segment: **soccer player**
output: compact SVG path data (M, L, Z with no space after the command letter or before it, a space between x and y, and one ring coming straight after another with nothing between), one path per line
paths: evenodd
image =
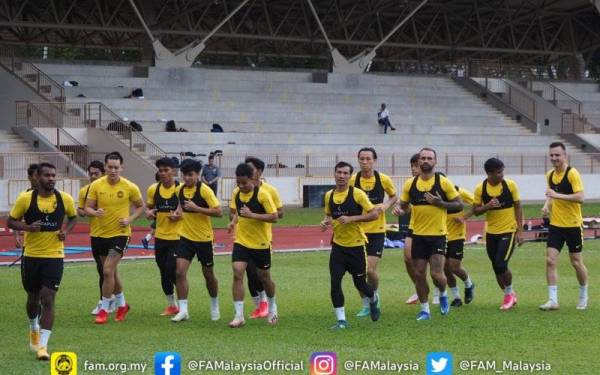
M463 209L459 195L451 181L444 176L434 171L437 160L435 150L428 148L423 148L419 153L419 175L408 180L404 184L400 201L401 210L406 212L410 203L412 212L413 228L411 254L412 263L415 274L417 292L421 306L421 310L417 315L417 320L427 320L431 318L428 301L429 287L427 280L427 265L429 265L434 285L440 290L440 309L442 316L450 313L446 288L447 282L444 272L444 265L446 249L447 219L447 210Z
M576 169L568 165L565 145L559 142L550 143L550 160L554 167L546 176L548 187L546 192L547 200L541 212L546 216L550 213L550 225L547 243L546 273L548 285L549 300L539 307L545 311L558 309L557 263L560 252L566 241L568 247L571 264L575 270L580 287L579 300L576 308L580 310L586 309L588 300L587 269L583 261L582 251L583 247L583 231L582 226L583 222L581 208L584 198L584 191L581 176Z
M103 176L105 171L104 168L104 163L98 160L93 160L88 166L87 170L90 183L84 186L79 190L78 199L78 205L77 212L80 217L84 217L88 215L85 212L85 202L89 193L91 183ZM98 249L94 248L94 243L98 241L91 238L91 249L92 255L96 263L96 266L99 277L99 284L100 298L96 306L91 313L92 315L96 315L100 309L101 305L103 277L103 270L102 263ZM97 220L94 216L89 218L90 233L93 233L97 231ZM114 294L111 298L109 305L109 312L114 311Z
M462 209L447 209L447 241L445 265L444 270L446 277L448 286L452 292L453 298L451 306L456 307L460 307L463 303L460 297L459 289L456 284L456 280L455 275L463 281L465 285L464 299L466 304L470 304L474 297L474 285L468 273L462 266L462 260L464 257L464 243L466 239L466 224L465 220L471 211L465 215ZM469 191L461 187L455 186L459 194L461 200L464 204L473 205L473 194Z
M64 241L75 225L77 215L73 199L69 194L55 190L56 168L50 163L39 163L38 172L39 183L34 190L23 192L19 195L10 213L7 224L9 228L25 232L24 239L24 255L21 261L21 275L23 286L27 294L26 310L30 323L30 349L35 352L38 360L46 360L50 358L47 348L54 320L54 301L61 282L63 271ZM67 225L63 229L63 222L66 215L68 219Z
M331 282L331 297L336 316L337 323L331 328L335 330L348 328L344 307L344 295L342 289L342 279L346 272L351 273L356 289L369 299L370 314L372 321L377 321L380 316L380 310L378 306L378 298L373 287L367 281L367 260L366 246L367 239L363 227L360 223L376 220L384 211L382 206L375 207L370 201L366 193L360 189L353 187L349 183L354 168L343 160L335 165L334 174L336 187L325 194L325 217L320 224L324 232L330 225L333 229L332 248L329 263Z
M366 147L359 150L357 157L361 170L356 174L351 177L349 184L366 192L369 199L373 205L382 207L382 211L377 220L365 222L361 224L366 235L368 241L366 245L367 259L367 280L369 285L374 289L377 296L378 303L380 303L380 297L378 292L379 284L378 265L383 253L386 228L386 224L385 211L397 201L396 189L390 177L373 169L377 160L377 154L374 148ZM368 298L361 294L363 304L363 308L357 314L358 317L365 317L370 315L370 303ZM386 193L389 199L384 202Z
M167 156L156 160L155 164L158 169L159 182L153 184L147 189L146 212L146 218L156 220L156 226L154 251L156 263L159 269L162 289L167 299L167 305L160 316L173 316L179 311L174 293L176 281L176 251L179 244L179 231L181 216L177 213L178 201L176 190L179 184L175 179L175 165L172 159Z
M414 224L413 221L413 217L410 212L410 205L406 212L401 208L398 201L391 212L397 216L409 215L409 221L408 232L405 238L404 247L404 259L405 267L410 278L414 285L416 286L416 280L411 258L412 246L412 233ZM419 162L420 155L417 153L410 158L410 169L413 177L418 176L420 171ZM415 304L419 302L419 298L416 292L405 301L406 304Z
M517 302L517 294L513 291L512 274L508 266L516 243L521 246L523 242L522 229L523 216L518 188L514 181L504 178L504 165L502 161L496 158L490 158L484 164L484 169L488 177L476 186L474 193L473 209L476 215L486 214L487 229L486 234L486 249L494 271L499 286L504 292L504 298L500 310L510 310Z
M277 211L271 197L266 190L255 184L254 179L254 169L244 162L236 167L236 176L237 188L231 193L237 215L237 224L231 222L230 227L235 226L235 238L232 256L233 282L232 291L235 310L234 319L229 323L229 327L234 328L242 327L245 323L243 306L244 294L243 277L249 262L252 261L256 266L258 275L267 295L268 301L268 310L267 323L271 325L277 324L278 316L275 294L275 285L270 275L272 229L270 224L277 221Z
M263 318L268 317L268 305L266 293L258 275L256 267L250 259L246 271L249 291L255 304L256 308L250 315L250 319ZM283 218L283 204L278 191L274 186L262 180L262 173L264 172L265 164L261 159L251 156L245 158L245 162L254 169L253 182L269 193L277 210L278 219ZM230 209L234 208L231 213L235 215L235 211L232 200L230 203ZM272 230L268 232L272 235ZM266 223L270 226L272 224Z
M176 270L176 285L178 298L179 312L170 320L177 322L189 320L188 299L189 286L186 274L195 255L202 266L202 271L211 301L211 319L215 321L220 319L220 314L218 296L218 282L214 273L214 259L213 244L214 236L210 217L222 217L220 204L213 191L209 186L201 182L199 176L202 164L193 159L186 159L181 164L180 168L184 183L179 186L177 192L179 206L177 210L182 213L183 220L179 229L180 242L177 249Z
M36 189L38 185L38 164L33 163L29 165L27 170L28 178L31 187L26 190L29 191ZM17 230L13 230L13 234L15 239L15 248L23 248L23 239L21 233Z
M156 218L155 218L151 221L150 226L150 230L141 240L143 248L147 250L149 249L150 240L154 237L156 230ZM158 172L156 172L155 177L155 182L160 182L160 176ZM175 165L174 161L172 165Z
M107 324L110 297L115 293L115 302L117 307L115 321L124 321L130 307L126 302L121 281L118 275L118 265L127 247L131 233L130 223L139 217L144 211L144 203L138 186L121 176L123 169L123 158L117 151L106 154L105 159L105 165L106 175L93 182L90 187L85 205L86 214L97 218L96 231L91 233L93 240L92 247L97 248L103 265L103 277L101 309L96 316L95 324ZM130 209L133 204L134 212L130 214Z

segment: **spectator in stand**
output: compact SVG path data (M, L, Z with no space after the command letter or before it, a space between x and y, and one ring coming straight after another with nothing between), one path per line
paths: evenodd
M208 164L203 167L201 175L201 181L206 184L212 189L215 194L217 194L218 180L220 179L221 175L219 168L214 164L214 154L210 153L208 160Z
M382 126L384 126L384 134L387 134L387 130L388 126L393 132L395 129L391 124L391 123L389 119L389 112L386 107L386 103L382 103L381 106L380 110L378 113L378 123Z

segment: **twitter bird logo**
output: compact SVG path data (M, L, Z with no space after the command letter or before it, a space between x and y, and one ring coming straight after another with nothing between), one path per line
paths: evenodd
M427 375L451 375L453 372L453 358L451 353L445 352L427 352L426 363Z

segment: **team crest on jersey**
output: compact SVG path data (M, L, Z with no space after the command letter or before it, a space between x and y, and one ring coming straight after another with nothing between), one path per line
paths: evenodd
M119 198L123 198L124 196L124 192L122 191L118 191L117 196Z

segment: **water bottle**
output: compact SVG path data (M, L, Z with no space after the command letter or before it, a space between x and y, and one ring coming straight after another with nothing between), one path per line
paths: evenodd
M320 243L320 248L323 249L324 247L324 242L321 238Z
M530 219L527 224L527 230L530 231L532 230L532 222Z

